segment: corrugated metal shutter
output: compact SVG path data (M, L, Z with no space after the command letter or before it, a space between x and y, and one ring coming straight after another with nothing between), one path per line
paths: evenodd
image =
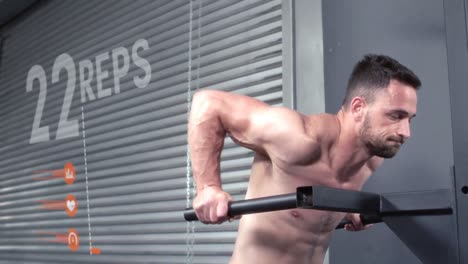
M282 105L282 45L281 0L257 1L157 1L42 1L20 19L0 30L4 38L0 82L0 263L185 263L187 252L186 224L181 216L186 203L186 148L188 80L189 28L193 28L192 39L191 86L193 90L205 88L218 89L253 96L274 105ZM195 228L194 263L226 263L231 255L236 235L237 223L209 226L197 224ZM253 152L237 146L227 138L222 157L222 175L225 189L233 194L235 199L244 199ZM44 210L41 201L64 201L69 194L74 195L78 203L78 213L70 218L64 210ZM59 170L69 161L76 168L76 181L69 186L63 179L37 180L49 176L44 170ZM66 234L73 227L80 236L80 246L75 253L65 244L43 240L54 239L53 233ZM100 255L90 255L91 244L102 251ZM191 25L189 21L191 5L193 9Z

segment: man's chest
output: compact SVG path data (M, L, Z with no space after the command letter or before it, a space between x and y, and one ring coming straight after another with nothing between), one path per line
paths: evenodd
M275 168L273 173L274 177L274 180L281 184L295 188L301 186L323 186L346 189L360 190L370 175L370 170L365 166L352 170L339 170L323 162L313 162L315 163L304 165L292 165Z

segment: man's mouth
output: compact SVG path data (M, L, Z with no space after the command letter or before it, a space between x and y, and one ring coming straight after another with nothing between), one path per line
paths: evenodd
M404 144L404 140L393 138L391 138L388 140L399 144L400 145Z

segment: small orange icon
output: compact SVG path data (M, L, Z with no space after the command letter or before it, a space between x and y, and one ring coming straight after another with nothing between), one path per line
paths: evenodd
M71 228L72 229L69 229L67 237L68 239L68 244L69 248L73 251L77 251L79 247L80 241L79 235L75 229Z
M76 199L73 195L69 194L66 199L66 205L65 209L67 213L70 217L74 217L76 214L78 210L78 204Z
M54 238L53 239L49 238L40 238L40 240L47 242L66 244L67 244L70 249L74 252L77 251L80 245L80 238L78 233L75 229L71 228L68 232L67 234L51 232L48 231L38 232L39 235L44 236L54 236Z
M34 171L33 174L36 174L49 173L50 176L46 177L38 177L32 179L36 180L52 180L58 178L63 178L65 182L69 185L73 184L76 178L76 171L72 163L71 162L67 162L64 167L63 169L55 170L46 170Z
M67 162L64 167L64 178L65 182L69 185L73 184L76 178L76 172L74 167L72 163L68 162Z
M67 196L65 201L61 200L43 200L39 201L42 205L42 209L49 210L65 210L67 214L71 217L75 216L78 210L78 203L76 197L70 194Z
M101 250L99 248L93 247L92 247L90 251L90 254L93 255L99 255L101 254Z

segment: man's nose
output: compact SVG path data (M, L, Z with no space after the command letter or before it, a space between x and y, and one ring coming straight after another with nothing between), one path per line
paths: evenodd
M411 134L410 130L410 126L409 121L402 121L398 131L399 136L400 136L405 140L409 138Z

